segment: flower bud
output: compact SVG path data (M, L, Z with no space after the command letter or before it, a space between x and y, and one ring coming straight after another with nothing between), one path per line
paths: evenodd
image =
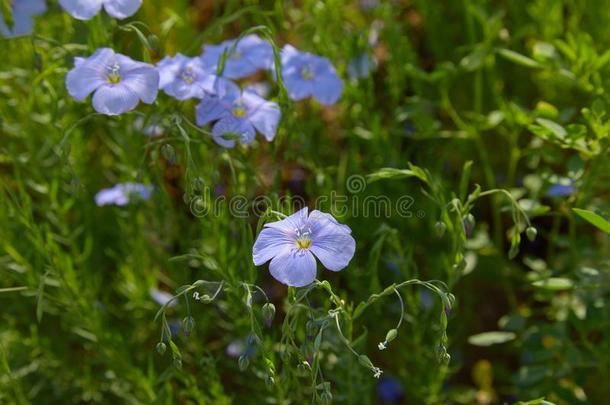
M474 229L475 223L476 222L474 217L472 214L468 213L463 219L463 223L464 231L467 237L471 236Z
M275 384L274 376L268 375L265 380L265 385L266 383L267 388L271 389Z
M244 355L241 355L238 360L238 364L240 371L244 371L248 368L249 364L249 362L248 358Z
M537 230L535 227L531 226L526 229L526 235L528 239L528 240L533 242L536 239L537 235Z
M168 144L164 144L161 148L161 153L164 159L171 165L175 164L177 161L177 157L174 149L172 145Z
M385 341L388 343L395 339L397 336L397 329L390 329L386 335Z
M444 234L446 230L446 226L444 222L441 221L437 221L435 225L435 231L438 238L441 238Z
M177 357L178 358L174 358L173 363L174 367L177 369L181 369L182 367L182 362L181 358Z
M159 355L163 355L166 351L166 344L162 342L158 342L156 346L156 350Z
M187 336L191 334L194 328L195 324L194 318L191 316L186 316L183 321L183 325L184 331Z
M265 303L267 304L264 304L261 311L264 319L270 324L272 321L275 315L276 310L274 304L270 303Z
M155 53L157 53L159 50L159 39L156 35L152 34L151 34L147 37L147 41L151 51Z

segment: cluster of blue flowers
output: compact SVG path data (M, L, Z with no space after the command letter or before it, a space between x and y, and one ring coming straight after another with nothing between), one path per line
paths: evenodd
M149 104L155 102L159 88L170 96L179 100L201 99L196 108L196 121L199 126L212 124L212 136L219 145L226 147L234 147L237 140L246 145L253 141L257 131L263 135L267 141L272 141L276 134L281 115L278 103L266 100L250 87L242 91L231 79L235 80L244 78L260 70L275 71L273 49L269 43L252 34L237 40L227 40L218 45L205 45L203 54L199 57L188 57L179 53L172 57L166 55L156 66L135 61L108 48L102 48L86 59L76 58L74 67L66 76L66 85L70 94L79 102L93 92L93 108L101 114L116 115L133 110L140 101ZM281 52L282 77L289 96L294 100L301 100L311 96L323 105L331 105L337 102L343 90L343 82L328 59L299 51L287 44ZM219 64L223 62L223 67L219 70Z
M273 48L268 42L252 34L238 39L227 40L217 45L205 45L201 56L191 57L180 54L165 57L154 65L134 60L109 48L101 48L88 57L75 57L73 68L67 73L65 83L69 94L79 102L92 95L93 110L106 115L119 115L135 109L140 102L151 104L156 101L159 89L177 100L200 99L195 109L196 123L200 126L211 125L211 133L216 143L224 147L234 147L237 141L245 145L252 143L257 131L268 141L273 141L282 115L277 103L265 99L259 88L264 86L249 86L243 90L234 82L264 69L277 77ZM308 215L308 209L304 208L283 220L267 224L258 237L253 247L253 261L258 266L270 261L271 275L282 283L293 286L304 286L313 282L316 276L316 256L330 271L340 271L348 265L355 252L355 241L350 228L337 222L330 214L314 211ZM326 58L300 51L287 44L280 52L281 75L289 97L296 101L312 97L323 105L333 105L339 100L344 85L331 62ZM59 0L60 5L73 17L82 20L91 19L103 9L112 17L122 19L133 15L142 4L142 0ZM0 30L4 36L24 35L32 31L32 16L41 14L47 9L44 0L22 0L12 3L13 26L9 29L0 17ZM154 188L138 183L123 183L100 191L94 199L98 205L125 205L136 199L149 199Z

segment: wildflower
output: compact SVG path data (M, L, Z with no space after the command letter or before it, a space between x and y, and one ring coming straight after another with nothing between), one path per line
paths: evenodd
M546 197L566 197L572 195L576 190L572 182L568 183L556 183L551 185L548 189L546 193Z
M343 82L339 77L331 62L326 58L299 51L290 45L286 45L283 49L281 54L282 72L282 77L290 97L294 100L301 100L311 96L323 105L331 105L337 102L343 90Z
M273 50L271 46L268 42L263 40L256 35L252 34L239 39L227 40L218 45L205 45L201 59L206 66L210 68L217 68L217 67L226 50L227 54L222 75L231 79L239 79L250 75L261 69L269 69L273 64Z
M393 377L384 377L380 379L377 385L377 392L380 400L382 404L397 403L402 403L404 392L401 384L399 380Z
M155 68L151 65L133 60L126 56L119 54L108 48L101 48L88 58L75 58L75 67L66 75L66 86L70 95L80 102L94 91L92 102L94 109L100 113L108 115L118 115L134 109L140 100L148 104L153 103L157 96L159 75Z
M150 288L149 293L152 299L160 305L168 305L168 307L172 307L177 305L177 301L173 300L174 296L167 292L159 290L155 288Z
M376 367L373 367L372 369L374 378L375 378L379 379L383 373L383 372L380 368Z
M185 100L191 98L203 98L206 92L212 92L217 76L210 69L206 69L200 58L190 58L179 53L172 57L167 56L157 63L157 69L159 73L159 88L163 90L167 94L179 100Z
M365 52L360 55L350 60L348 64L347 69L348 74L353 81L357 81L358 79L368 77L375 68L377 63L375 58Z
M30 34L33 28L33 24L32 17L38 15L42 14L46 11L47 7L44 0L21 0L17 1L9 1L10 7L11 7L12 23L10 27L7 23L0 7L0 35L7 38Z
M308 208L306 207L294 214L280 221L268 223L259 235L253 247L253 260L255 265L260 266L271 259L269 267L271 275L280 282L290 286L300 287L312 283L316 276L316 263L314 255L320 260L324 267L332 271L340 271L348 265L355 252L355 241L348 226L340 224L331 215L315 210L308 216Z
M60 5L73 17L80 20L89 20L99 13L103 5L106 12L111 16L118 19L124 19L133 15L140 7L142 3L142 0L59 0Z
M95 201L98 206L111 205L115 205L122 206L126 205L135 198L146 199L150 198L153 188L154 187L136 183L122 183L114 186L112 188L104 189L98 192L95 197Z
M385 342L380 342L378 345L378 349L381 351L386 349L387 347L387 342L383 341Z
M196 123L201 126L213 121L217 121L212 128L212 135L218 144L225 147L235 147L235 138L239 139L242 144L249 144L254 140L257 129L268 141L272 141L275 136L281 115L279 107L276 103L267 101L251 91L240 91L239 86L225 79L216 81L214 94L206 94L196 109Z

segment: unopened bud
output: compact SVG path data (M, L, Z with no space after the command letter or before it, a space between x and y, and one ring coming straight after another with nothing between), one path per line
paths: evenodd
M435 230L437 237L441 238L444 234L446 230L446 226L444 222L440 221L437 221L435 225Z
M536 228L532 226L531 226L526 229L526 235L528 239L528 240L533 242L536 238L538 233Z
M274 304L270 303L265 303L267 304L264 304L261 311L264 319L269 323L272 321L275 315L276 310Z
M156 350L159 355L163 355L166 351L166 344L162 342L158 342L156 346Z

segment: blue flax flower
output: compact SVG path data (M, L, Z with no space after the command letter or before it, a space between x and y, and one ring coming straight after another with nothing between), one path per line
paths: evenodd
M556 183L551 185L546 192L546 197L565 197L570 196L575 193L576 189L572 182L567 183Z
M238 86L228 80L221 78L216 81L213 94L207 94L196 108L196 121L198 125L202 126L213 121L217 121L212 128L212 135L218 144L225 147L235 147L235 139L238 138L242 144L250 144L255 138L256 130L263 134L267 141L272 141L275 136L281 115L279 107L276 103L267 101L252 91L241 91Z
M92 102L94 109L100 113L108 115L118 115L134 109L140 100L148 104L153 103L157 97L159 78L159 74L153 66L145 63L135 61L128 57L117 53L108 48L101 48L88 58L75 58L75 67L66 75L66 86L70 95L80 102L94 91Z
M80 20L89 20L99 13L103 5L106 12L111 16L118 19L124 19L133 15L140 7L142 3L142 0L59 0L60 5L73 17Z
M201 58L203 62L207 67L215 69L226 49L227 55L222 76L232 79L239 79L250 75L261 69L270 69L273 63L273 50L270 44L253 34L245 36L238 41L237 39L227 40L218 45L205 45Z
M159 84L159 88L169 95L179 100L185 100L191 98L203 98L206 92L212 92L217 77L215 71L205 68L203 63L200 58L190 58L179 53L172 57L166 57L157 63L157 67L160 79Z
M103 189L96 194L95 201L98 206L113 205L123 206L136 199L149 199L154 187L137 183L121 183L107 189Z
M11 6L12 20L12 26L9 28L0 8L0 34L4 37L8 38L13 37L30 34L33 28L33 24L32 17L44 13L48 9L44 0L14 0L8 2Z
M290 98L297 101L311 96L323 105L333 105L338 101L343 89L343 83L330 61L326 58L299 51L290 45L286 45L283 49L281 54L282 72L282 77Z
M253 247L253 260L255 265L259 266L271 260L269 267L271 275L281 283L291 286L299 287L307 285L313 282L316 276L316 262L314 255L319 259L323 266L332 271L340 271L348 265L354 254L356 244L349 227L338 223L334 217L329 214L314 210L308 217L308 208L307 207L280 221L267 223L259 235Z

